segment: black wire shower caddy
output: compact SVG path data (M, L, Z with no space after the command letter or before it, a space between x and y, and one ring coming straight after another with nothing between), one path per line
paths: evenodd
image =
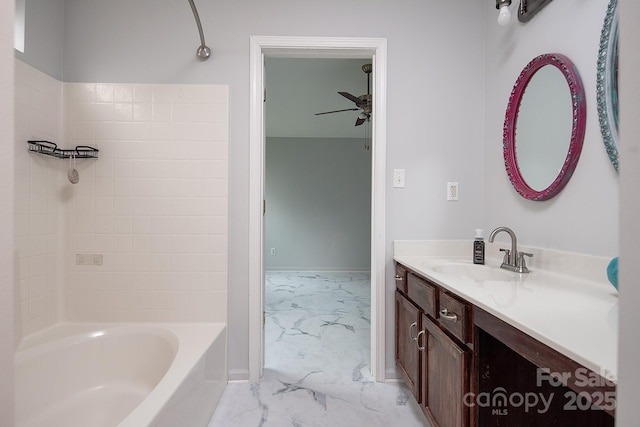
M78 159L99 158L99 150L93 147L84 145L79 145L72 149L61 149L57 147L57 144L47 141L41 141L32 140L28 141L29 147L29 151L62 159L74 158Z

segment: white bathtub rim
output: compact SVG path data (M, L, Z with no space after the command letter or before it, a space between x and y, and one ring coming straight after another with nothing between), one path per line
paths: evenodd
M117 427L137 427L151 425L160 409L164 407L205 353L219 337L226 341L226 325L222 323L198 323L184 324L171 324L171 330L178 334L181 347L167 373L145 400L120 423ZM226 365L226 360L220 362Z
M20 359L20 352L26 354L45 351L37 347L57 346L56 341L74 342L97 332L120 333L148 331L165 330L164 336L176 335L178 342L178 348L174 359L167 372L156 386L134 410L118 424L118 427L134 427L149 426L159 412L166 404L187 377L192 369L218 338L224 339L226 349L226 324L221 323L83 323L61 322L47 329L31 335L24 338L16 351L16 359ZM226 367L227 361L221 361Z
M153 335L161 338L171 345L173 351L174 359L180 346L178 337L168 329L151 324L109 324L85 323L78 329L69 328L65 329L69 334L62 334L57 330L55 325L37 336L26 337L14 353L14 363L20 363L27 362L34 358L51 351L96 339L108 338L113 336L132 335ZM70 324L59 324L64 327Z

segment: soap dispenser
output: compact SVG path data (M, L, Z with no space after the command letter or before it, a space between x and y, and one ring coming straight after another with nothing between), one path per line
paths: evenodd
M485 243L483 237L483 229L475 229L476 235L473 244L473 264L485 264Z

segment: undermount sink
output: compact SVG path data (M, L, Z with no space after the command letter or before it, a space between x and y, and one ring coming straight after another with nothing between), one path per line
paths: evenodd
M431 269L435 272L466 279L470 279L480 281L510 281L517 280L520 274L511 272L495 267L490 267L483 265L460 263L446 263L432 266Z

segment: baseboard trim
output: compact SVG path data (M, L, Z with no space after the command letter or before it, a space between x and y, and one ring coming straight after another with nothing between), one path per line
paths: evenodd
M247 369L230 369L228 373L228 382L231 383L240 382L245 383L249 381L249 370Z
M385 382L395 382L399 380L402 380L402 377L398 369L394 366L395 367L387 368L385 371Z

